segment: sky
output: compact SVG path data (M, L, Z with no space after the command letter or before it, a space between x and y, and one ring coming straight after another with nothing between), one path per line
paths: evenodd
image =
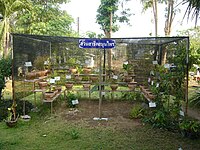
M148 10L144 13L142 13L142 5L139 0L132 0L126 4L128 5L126 6L130 7L131 11L134 15L133 14L130 18L130 22L131 26L129 26L125 24L120 24L120 30L115 33L111 33L113 38L117 37L119 38L132 37L144 37L149 36L151 32L153 37L155 32L154 30L153 17L153 15L151 9ZM62 9L66 10L75 20L75 24L73 25L73 29L77 31L77 19L79 16L79 31L80 35L83 35L88 31L96 32L98 34L103 33L101 29L100 31L100 27L96 22L96 16L98 7L100 4L100 0L72 0L69 3L62 5ZM171 36L177 36L178 30L184 30L189 28L194 27L195 24L194 21L189 20L185 19L183 21L183 17L186 9L186 5L184 6L180 5L181 11L181 12L177 14L172 25L172 31ZM158 8L158 13L161 14L157 17L159 18L158 23L158 32L159 36L164 36L164 24L165 20L164 15L164 7L160 6Z

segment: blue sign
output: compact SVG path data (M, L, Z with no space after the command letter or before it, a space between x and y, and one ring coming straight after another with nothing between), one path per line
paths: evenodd
M115 40L105 39L80 39L79 42L79 48L96 48L107 49L114 48L115 46Z

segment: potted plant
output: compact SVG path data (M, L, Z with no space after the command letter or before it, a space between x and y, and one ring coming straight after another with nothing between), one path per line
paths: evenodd
M16 117L16 107L17 105L13 103L11 107L9 108L8 109L8 116L6 120L5 121L7 126L10 127L15 127L17 125L18 117L17 115Z
M83 78L79 75L82 73L83 69L82 68L77 66L76 68L77 70L77 75L75 77L76 82L77 81L81 81L82 79Z
M118 87L118 82L117 84L118 78L119 77L115 75L114 74L112 78L110 78L110 89L111 87L112 91L116 91Z
M98 82L99 77L97 76L91 76L90 79L93 83L96 82Z
M83 69L83 73L86 74L90 74L92 69L87 67L88 68L84 67Z
M128 75L133 74L133 68L132 64L129 64L128 61L123 63L123 68L127 73Z
M91 84L89 83L84 83L83 86L84 90L90 90Z
M44 90L48 85L48 82L44 81L40 81L39 83L38 81L38 84L40 88L40 89Z
M130 90L134 90L136 86L137 83L133 81L128 83L128 87Z
M50 100L55 96L55 92L51 91L46 91L48 92L44 92L44 99L46 100Z

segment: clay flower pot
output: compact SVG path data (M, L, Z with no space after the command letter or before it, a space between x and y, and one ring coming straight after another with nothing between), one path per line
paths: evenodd
M73 86L73 83L69 82L70 83L66 83L65 86L67 90L72 90Z
M112 90L112 91L116 91L118 87L118 84L111 84L110 86Z
M129 82L128 87L130 90L134 90L136 86L135 84L131 83L130 84Z
M71 68L70 70L70 74L71 73L73 74L77 72L77 69L75 68Z
M38 82L38 84L40 88L41 89L45 89L48 85L49 84L45 81L41 82Z
M14 119L16 120L7 120L5 121L7 126L11 128L16 126L17 124L17 120L19 119Z
M26 74L26 79L28 80L32 80L36 78L36 73L35 72L31 72Z
M124 79L125 82L131 82L133 80L132 77L128 76L125 76Z
M54 88L58 91L58 93L62 91L62 87L60 86Z
M91 84L87 83L85 83L84 85L83 83L83 88L86 90L90 90L90 88Z
M88 74L91 73L91 68L83 68L83 72L84 74Z
M90 81L94 82L98 82L98 77L97 76L93 76L89 78L92 80Z
M82 79L82 77L80 76L75 76L75 80L77 81L81 81Z
M44 95L44 99L47 100L51 100L55 95L55 93L51 91L52 92L45 92Z

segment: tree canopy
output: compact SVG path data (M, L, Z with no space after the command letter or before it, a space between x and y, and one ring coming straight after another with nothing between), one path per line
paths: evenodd
M66 11L63 11L59 9L59 5L57 5L49 3L50 4L44 5L46 6L38 4L33 7L31 11L27 10L27 11L22 10L20 14L17 17L16 28L15 32L21 33L25 33L43 35L53 35L68 36L72 36L72 32L73 33L71 25L74 20L73 19Z
M107 37L109 37L111 32L115 32L119 30L119 26L118 23L129 23L129 16L131 16L129 8L125 8L124 3L130 0L101 0L101 3L97 11L97 15L96 18L97 22L101 27L101 28L104 32ZM121 10L120 8L119 6L121 6Z

